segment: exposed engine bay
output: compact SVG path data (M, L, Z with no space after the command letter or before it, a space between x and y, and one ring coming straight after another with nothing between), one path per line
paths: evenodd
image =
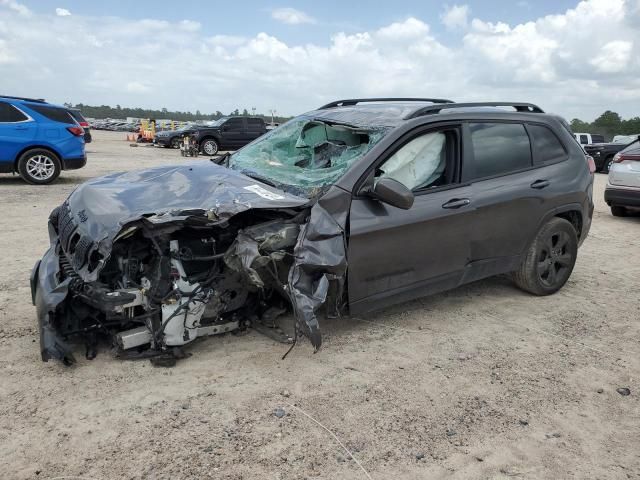
M288 272L293 262L292 252L300 230L301 217L269 219L267 214L257 225L246 226L243 218L236 218L225 228L186 226L176 232L155 234L143 229L131 228L115 240L112 253L97 282L87 284L74 277L74 272L63 255L61 259L63 280L71 277L70 289L74 294L61 316L64 320L58 331L67 337L82 332L87 341L88 357L94 356L93 348L98 334L111 333L122 354L145 345L157 352L190 343L198 337L228 332L247 327L252 321L259 321L263 315L270 316L273 312L284 313L288 302L286 288Z
M75 362L71 344L84 344L87 358L95 357L100 343L112 344L120 358L150 358L170 364L186 355L182 347L201 337L243 330L250 326L274 339L290 343L304 334L317 350L322 343L315 312L323 305L335 313L341 307L346 266L343 214L335 218L320 204L332 200L332 194L315 203L260 184L248 177L220 166L200 163L181 167L163 167L151 171L123 173L91 181L78 188L65 203L53 211L49 220L51 246L33 270L31 281L33 301L38 310L42 359L56 358L68 364ZM288 334L279 328L277 318L288 312L294 321ZM172 210L152 208L156 201L174 205ZM144 184L148 182L158 186L162 196ZM145 196L144 210L137 211L141 196Z

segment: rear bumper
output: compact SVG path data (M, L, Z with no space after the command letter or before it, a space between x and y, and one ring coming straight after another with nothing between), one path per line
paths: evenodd
M71 158L67 158L63 159L63 169L66 170L80 169L86 165L87 160L86 153L84 156L80 157Z
M618 188L608 185L605 190L604 198L606 203L610 206L614 205L618 206L635 207L640 208L640 189L626 188Z

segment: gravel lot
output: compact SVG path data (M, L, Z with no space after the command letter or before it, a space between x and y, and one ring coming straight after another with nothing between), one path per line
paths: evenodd
M536 298L518 290L505 278L494 278L357 319L322 321L325 342L315 356L309 343L302 341L284 361L280 359L287 348L252 331L245 335L210 338L191 347L193 356L171 369L153 368L147 361L123 362L104 350L91 362L78 355L79 364L72 368L40 361L36 321L28 284L29 270L48 246L47 215L82 181L102 174L184 161L176 150L129 146L123 133L95 132L86 169L64 172L56 184L43 187L25 185L18 177L0 176L2 270L0 288L0 478L149 478L284 479L567 478L640 479L640 216L614 219L602 199L606 176L596 175L596 209L591 233L581 249L574 273L564 289L552 297ZM620 387L630 388L630 396L616 393Z

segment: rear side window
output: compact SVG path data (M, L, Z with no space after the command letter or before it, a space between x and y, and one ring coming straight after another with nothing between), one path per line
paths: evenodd
M248 120L247 118L248 124L249 131L250 130L261 130L264 128L264 124L263 120L255 118L249 118Z
M502 175L528 168L532 166L532 159L530 142L524 125L509 123L473 123L469 124L474 156L475 178L482 178Z
M84 122L86 123L86 120L80 112L73 110L68 110L69 114L79 123Z
M579 135L579 142L584 145L589 144L588 136L586 135Z
M67 110L62 108L54 107L46 105L31 105L30 103L29 108L39 113L49 119L57 122L69 124L74 124L76 123Z
M553 132L547 127L539 125L528 125L528 129L532 136L533 145L536 156L536 163L547 163L559 161L567 157L564 147Z
M21 112L10 104L4 102L0 102L0 123L4 123L19 122L24 121L29 119Z
M243 130L244 126L244 123L242 118L232 118L228 120L227 120L224 125L227 129L228 130L232 131L236 131Z
M592 134L591 136L593 144L594 143L605 143L604 136L600 135L594 135Z

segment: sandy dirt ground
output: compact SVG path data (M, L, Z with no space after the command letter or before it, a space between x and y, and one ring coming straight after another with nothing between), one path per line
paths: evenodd
M303 340L283 362L286 347L254 332L210 338L191 347L192 356L171 369L154 368L146 361L128 362L115 359L106 349L90 362L79 352L79 363L72 368L40 361L37 328L28 283L30 269L48 246L47 215L83 180L106 173L184 161L176 150L129 146L122 133L95 132L86 169L64 172L58 182L46 187L29 186L16 177L0 176L0 253L0 478L169 479L194 478L237 479L465 479L469 478L612 479L640 478L640 216L614 219L602 199L606 177L596 174L594 222L569 283L556 295L539 299L517 290L506 278L493 278L361 318L323 321L323 349L315 355L309 343ZM616 392L621 386L631 389L628 397Z

